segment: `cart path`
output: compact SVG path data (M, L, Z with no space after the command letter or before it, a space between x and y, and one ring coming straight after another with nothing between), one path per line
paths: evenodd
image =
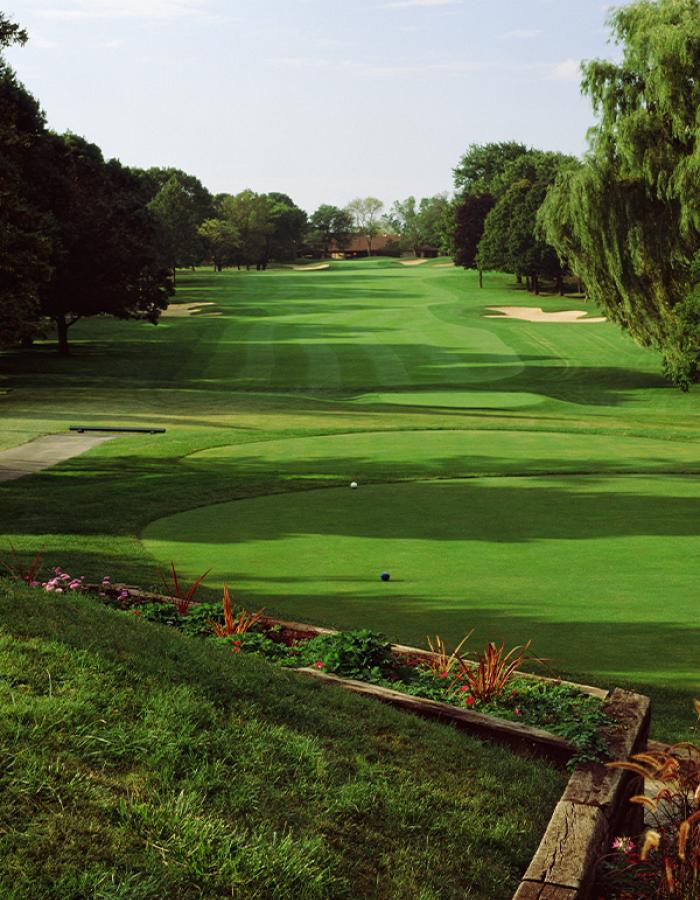
M13 480L38 472L81 454L106 441L113 439L117 435L97 435L62 433L43 436L22 445L0 452L0 482Z

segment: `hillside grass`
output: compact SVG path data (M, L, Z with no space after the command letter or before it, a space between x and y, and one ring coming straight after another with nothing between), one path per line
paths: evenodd
M528 295L505 276L489 275L481 292L474 274L432 263L408 268L388 259L332 263L328 270L180 274L177 302L214 301L200 316L163 320L159 326L97 318L78 323L72 331L74 357L60 360L47 342L30 352L0 355L2 437L7 446L75 423L165 426L167 434L120 438L44 473L0 486L1 548L13 544L28 554L44 545L46 562L92 577L106 575L145 586L158 584L157 567L173 559L192 578L212 564L212 597L225 578L250 606L322 624L382 628L392 639L422 644L428 632L455 642L476 625L476 640L526 641L558 671L594 683L630 685L656 698L653 730L659 738L685 737L700 686L696 648L700 629L692 600L700 575L700 528L695 511L700 500L700 393L681 394L662 380L656 355L635 345L613 325L542 324L483 318L487 305L542 306L548 310L587 308L580 298ZM376 579L382 568L393 572L388 588ZM361 480L359 492L343 491L351 479Z
M0 794L0 894L7 900L84 898L268 898L508 898L537 844L564 784L565 775L542 761L522 759L501 748L273 667L257 657L230 654L219 647L102 607L91 598L53 596L0 581Z

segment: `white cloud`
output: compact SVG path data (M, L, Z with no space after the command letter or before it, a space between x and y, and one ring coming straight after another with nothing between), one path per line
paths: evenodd
M398 60L378 63L311 57L280 57L267 60L271 63L298 69L312 69L331 68L335 70L345 69L357 76L389 78L414 76L437 72L456 74L468 74L492 68L497 64L491 61L481 61L459 60L432 62L418 62Z
M211 0L66 0L63 5L53 8L41 8L37 13L46 19L69 20L113 18L134 18L169 19L208 15Z
M54 49L59 46L58 42L52 40L39 37L31 37L30 39L29 46L39 49Z
M501 38L506 39L533 39L542 36L545 32L541 29L516 29L507 32L501 35Z
M581 76L580 68L581 64L580 60L569 58L551 66L549 70L549 77L556 80L569 81L578 81Z
M393 2L385 3L385 8L392 8L401 9L414 7L442 7L456 5L461 5L462 0L393 0Z
M303 68L310 68L315 69L328 67L333 64L331 60L322 58L308 57L282 57L269 59L268 62L289 67L302 69Z

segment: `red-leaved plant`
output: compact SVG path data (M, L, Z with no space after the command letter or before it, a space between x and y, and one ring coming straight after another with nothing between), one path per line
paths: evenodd
M460 672L465 671L468 665L459 654L461 649L473 633L473 628L462 640L451 653L448 652L446 643L437 633L435 636L435 643L428 635L427 640L432 655L428 664L434 675L443 678L448 677L457 666Z
M174 563L171 561L172 584L170 584L162 570L160 574L167 594L170 598L177 612L182 616L186 616L190 607L194 601L195 594L201 585L204 579L212 569L207 570L192 583L185 592L180 583Z
M491 641L484 651L480 653L474 666L465 668L462 677L467 682L471 696L478 700L487 701L502 694L508 682L525 660L531 643L529 640L526 644L517 646L506 652L505 643L498 646Z
M234 616L230 594L228 586L224 583L223 604L224 624L216 623L212 623L212 627L214 634L218 637L227 637L235 634L236 635L244 634L260 621L264 613L264 608L253 614L242 607Z
M10 544L10 549L12 556L11 564L3 560L0 563L13 579L22 581L31 586L38 585L37 574L40 567L43 554L43 549L37 552L29 564L26 567L21 558L12 544Z

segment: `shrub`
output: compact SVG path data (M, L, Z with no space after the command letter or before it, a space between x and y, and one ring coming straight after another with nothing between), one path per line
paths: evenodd
M292 659L293 665L310 665L338 675L366 680L379 680L394 672L397 667L397 662L391 651L389 642L383 635L366 629L344 632L331 635L320 635L299 645Z
M217 642L227 647L234 653L241 652L254 653L262 656L270 661L278 662L288 657L291 651L284 643L274 640L262 633L250 631L227 637L213 638Z
M217 603L200 603L191 607L186 617L181 618L180 627L183 633L192 637L204 637L212 634L212 628L213 624L224 624L224 616L221 604Z
M165 603L152 602L130 610L133 615L139 615L142 619L159 624L174 627L180 627L184 620L183 618L173 606Z

